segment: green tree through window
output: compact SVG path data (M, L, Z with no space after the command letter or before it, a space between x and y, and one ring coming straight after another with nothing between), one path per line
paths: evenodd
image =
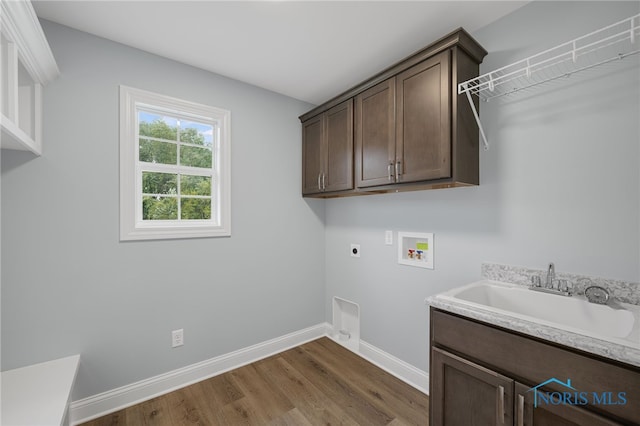
M231 236L231 112L225 109L121 85L120 90L120 136L119 143L120 169L120 241L140 240L182 239Z
M139 134L139 161L143 163L167 165L176 167L176 173L171 173L165 168L160 171L142 169L142 220L202 220L211 219L212 189L211 190L212 178L210 171L213 164L212 146L213 142L213 129L211 125L181 120L171 117L167 117L141 110L138 112Z

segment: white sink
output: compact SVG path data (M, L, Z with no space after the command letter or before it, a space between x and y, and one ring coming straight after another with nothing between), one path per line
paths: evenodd
M621 339L630 341L637 345L640 314L640 307L628 304L616 303L612 306L591 303L581 296L564 296L533 291L524 286L484 280L445 293L440 295L458 302L478 307L485 310L501 312L534 322L541 322L559 328L609 340L617 340Z

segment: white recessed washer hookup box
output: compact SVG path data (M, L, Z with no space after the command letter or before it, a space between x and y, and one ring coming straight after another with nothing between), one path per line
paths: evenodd
M360 331L360 309L358 304L336 296L333 296L333 332L331 337L340 344L357 353L359 351Z
M434 233L398 232L398 263L404 265L413 266L430 269L434 269Z

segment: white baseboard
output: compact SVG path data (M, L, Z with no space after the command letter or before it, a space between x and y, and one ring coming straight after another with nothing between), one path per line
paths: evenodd
M144 380L70 403L69 416L72 425L77 425L198 382L284 351L324 336L330 337L332 329L330 324L324 323L264 342ZM428 374L421 370L365 342L360 341L359 351L352 351L422 392L428 394Z
M213 358L115 389L73 402L70 406L69 417L73 426L122 409L181 388L189 385L265 358L326 335L326 324L320 324L293 333Z
M355 345L342 342L334 337L333 329L331 325L327 323L327 336L337 343L341 345L401 380L420 391L428 395L429 385L429 377L428 373L415 367L372 345L362 340Z
M429 377L428 373L413 366L389 354L366 342L361 341L359 351L361 356L379 367L420 391L428 395L429 391Z

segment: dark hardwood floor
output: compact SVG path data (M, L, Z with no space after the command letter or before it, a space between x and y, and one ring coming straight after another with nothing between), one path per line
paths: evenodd
M321 338L265 359L83 424L84 426L129 425L288 425L294 426L317 425L428 425L428 397L415 389L327 338Z

